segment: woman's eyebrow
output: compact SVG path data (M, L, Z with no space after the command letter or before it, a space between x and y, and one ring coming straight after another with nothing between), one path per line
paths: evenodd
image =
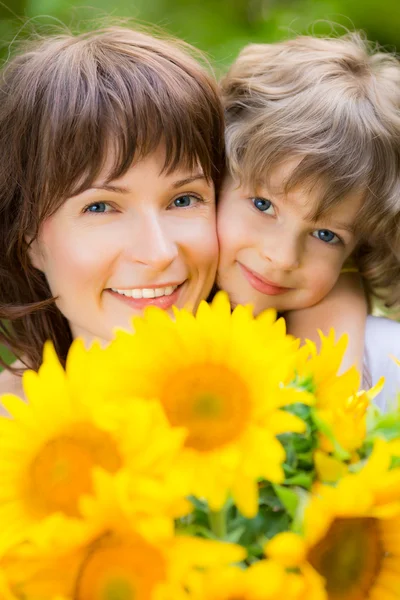
M105 184L93 185L92 185L90 189L95 190L101 190L113 192L115 193L126 194L130 192L130 189L126 187L122 186L118 186L104 183Z
M197 180L206 180L205 174L201 173L196 173L191 176L175 181L172 186L173 188L177 188L182 187L191 183Z
M97 190L102 190L122 194L126 194L131 192L131 190L124 186L120 186L104 183L105 184L92 185L90 189ZM197 180L206 180L205 174L201 173L196 173L191 176L180 179L173 182L172 186L174 189L182 187L191 183Z

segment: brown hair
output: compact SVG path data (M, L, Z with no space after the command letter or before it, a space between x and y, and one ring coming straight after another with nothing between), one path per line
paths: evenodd
M43 344L48 338L53 341L60 359L64 361L72 339L68 323L56 306L45 277L29 263L27 234L31 243L38 234L41 225L66 199L89 188L109 156L110 143L115 157L108 180L124 175L134 160L139 160L155 150L163 139L166 148L165 171L171 173L178 165L191 168L200 163L207 178L218 185L224 161L223 114L216 84L205 68L192 55L192 49L182 41L164 39L122 27L113 27L79 35L63 34L31 42L6 65L1 74L0 91L0 317L0 340L31 368L37 369L40 364Z
M222 90L227 124L226 135L227 154L231 173L244 184L265 182L274 168L289 159L297 157L301 159L286 183L286 191L300 183L312 186L322 183L323 190L320 203L312 217L316 218L353 194L362 194L363 202L356 225L360 241L353 257L364 278L368 292L381 296L390 306L400 302L400 63L394 55L377 51L357 32L338 38L316 38L305 36L275 44L250 45L245 48L222 81Z

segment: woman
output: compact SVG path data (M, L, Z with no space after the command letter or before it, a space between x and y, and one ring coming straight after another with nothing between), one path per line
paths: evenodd
M6 343L19 358L12 373L0 375L0 392L22 392L19 373L24 367L39 368L44 340L52 338L60 358L64 361L72 339L79 334L89 341L94 337L110 340L114 326L128 326L131 315L140 313L145 305L154 304L168 309L173 305L194 307L209 294L215 277L218 251L215 222L215 192L223 166L223 114L215 82L190 54L184 43L159 39L130 29L114 28L76 36L64 35L40 41L12 59L2 75L0 121L1 156L0 167L0 317L3 321L0 342Z

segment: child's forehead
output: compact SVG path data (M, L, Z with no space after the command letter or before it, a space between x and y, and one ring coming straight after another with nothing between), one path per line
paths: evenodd
M288 188L288 184L294 172L301 162L302 157L291 157L269 169L267 167L262 177L258 177L254 182L254 186L255 190L267 188L269 192L275 196L285 198L290 190Z

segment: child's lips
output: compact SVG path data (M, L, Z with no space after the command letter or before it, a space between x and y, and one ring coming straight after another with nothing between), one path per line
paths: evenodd
M238 263L244 276L253 288L260 292L264 294L273 296L276 295L280 295L288 292L294 288L284 287L276 284L268 280L251 270L246 267L240 263Z

